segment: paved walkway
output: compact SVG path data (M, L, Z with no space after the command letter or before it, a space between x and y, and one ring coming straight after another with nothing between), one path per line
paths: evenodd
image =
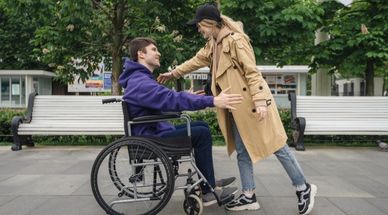
M26 148L21 151L15 152L10 151L9 147L0 147L0 215L72 215L105 214L96 202L91 193L90 182L90 172L92 164L101 147L55 147L42 146L33 148ZM318 185L318 194L315 207L311 215L381 215L388 214L388 153L379 151L375 148L318 148L310 147L304 152L295 152L309 181ZM295 192L286 174L275 157L271 157L254 166L255 170L257 187L256 194L262 207L259 211L230 213L215 205L205 208L204 214L229 214L288 215L297 214ZM235 156L228 158L224 147L215 147L214 152L216 174L219 178L238 174ZM165 209L159 214L183 214L182 205L182 191L177 191ZM240 186L239 180L235 185Z

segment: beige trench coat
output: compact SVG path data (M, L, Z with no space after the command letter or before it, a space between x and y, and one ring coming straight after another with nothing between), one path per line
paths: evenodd
M241 137L252 161L255 162L265 158L273 153L285 145L287 137L276 106L274 99L266 82L262 76L261 72L257 71L254 53L250 43L240 33L232 33L222 39L222 50L220 54L217 71L212 71L212 91L214 96L220 93L219 89L224 89L231 87L230 93L234 93L241 94L244 98L242 103L235 106L237 110L232 110L233 117ZM210 66L212 58L212 41L209 41L194 57L180 65L175 70L180 76L189 73L205 66ZM232 131L229 110L217 108L217 116L218 122L227 144L227 148L229 156L235 151L235 144ZM254 115L256 111L254 101L264 102L271 99L271 105L268 106L268 116L260 122Z

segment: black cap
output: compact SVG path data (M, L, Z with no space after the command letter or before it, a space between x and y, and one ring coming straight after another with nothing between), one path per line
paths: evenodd
M208 3L202 5L197 8L195 18L186 23L188 24L186 25L194 25L200 22L204 19L208 19L213 20L219 22L221 22L221 18L220 13L216 6L214 4L210 4Z

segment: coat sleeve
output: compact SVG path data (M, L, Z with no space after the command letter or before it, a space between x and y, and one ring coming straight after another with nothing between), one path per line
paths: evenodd
M208 96L196 95L184 92L177 92L158 84L155 80L151 79L147 79L143 80L139 80L137 88L136 99L138 104L143 107L146 108L158 110L163 112L171 111L175 112L187 110L196 110L203 109L207 107L213 107L213 96Z
M175 68L174 71L173 75L177 78L179 78L191 72L199 69L206 66L211 66L211 54L212 50L210 42L207 42L205 46L198 51L195 56Z
M257 70L256 66L256 62L253 49L249 41L241 35L233 36L231 44L231 56L234 62L237 62L239 65L240 71L247 81L253 101L264 101L269 98L269 92L267 84L262 75L261 72Z

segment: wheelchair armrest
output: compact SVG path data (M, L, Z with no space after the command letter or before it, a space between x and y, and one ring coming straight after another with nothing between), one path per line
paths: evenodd
M132 119L132 122L140 122L157 121L161 121L166 120L177 119L181 118L181 113L167 113L169 114L156 115L152 115L137 117Z
M191 127L190 123L191 121L190 116L186 115L188 114L176 113L163 113L165 114L157 115L151 115L138 117L134 118L130 121L127 122L128 128L128 135L131 136L131 125L134 124L139 124L156 122L167 121L177 119L184 120L186 123L187 128L187 132L188 136L191 136Z

